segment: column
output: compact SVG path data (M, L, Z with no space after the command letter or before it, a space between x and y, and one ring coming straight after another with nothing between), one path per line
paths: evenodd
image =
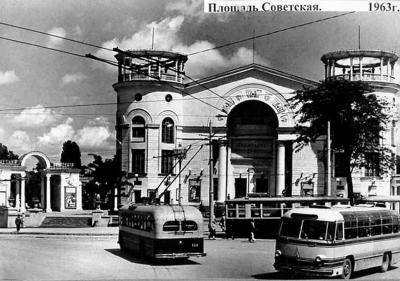
M326 63L325 66L325 78L328 78L328 67Z
M26 211L25 204L25 175L22 175L22 178L20 182L21 182L21 212L25 212Z
M21 191L20 185L20 181L16 182L16 193L15 204L15 208L20 209L20 191L21 193L20 189Z
M114 211L118 211L118 187L119 186L115 185L114 190Z
M350 60L350 81L354 80L353 79L353 57L351 57Z
M41 208L44 209L45 205L45 182L44 180L45 178L42 174L41 177L41 198L40 205L41 203Z
M218 197L218 202L224 202L226 199L227 178L227 150L226 141L219 141L219 148L218 169L218 191L217 199Z
M276 187L276 196L282 196L282 193L285 188L285 146L283 142L278 142L277 161L277 168Z
M335 60L333 60L332 65L332 76L334 77L336 75L335 70Z
M227 183L226 194L227 198L229 194L230 199L231 199L235 198L235 188L233 171L233 167L231 163L231 148L228 140L227 145L227 174L226 181Z
M5 203L7 208L11 207L10 206L9 200L11 195L11 181L7 181L5 182L6 186L6 201ZM11 180L11 173L9 176Z
M390 65L389 59L388 57L387 64L387 72L386 70L387 74L387 81L389 81L389 77L390 73L389 71Z
M382 80L383 76L383 59L381 56L380 61L380 80Z
M360 57L359 59L360 69L360 79L362 82L363 78L363 68L362 59L364 58Z
M51 174L46 174L46 212L50 212L52 211L51 206L50 185L50 180Z

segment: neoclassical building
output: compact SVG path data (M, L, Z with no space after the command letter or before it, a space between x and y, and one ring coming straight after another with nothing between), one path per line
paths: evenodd
M288 102L296 90L316 86L317 82L257 64L252 64L195 81L185 77L184 65L188 58L184 55L165 51L140 51L121 52L116 57L119 63L118 82L113 85L117 95L117 152L122 170L127 172L129 180L133 185L133 194L135 199L148 196L157 190L159 196L167 186L159 183L166 178L173 182L167 192L162 195L161 202L177 202L180 196L182 203L209 205L209 191L214 193L214 200L222 202L228 198L243 197L251 193L273 196L324 195L337 195L346 196L346 183L340 172L340 155L332 155L332 172L327 174L326 138L322 138L298 152L294 150L296 136L294 114ZM321 59L325 68L325 79L345 79L369 81L376 89L376 93L391 101L393 113L398 106L399 85L394 82L393 71L397 56L391 53L379 51L358 50L325 54ZM381 177L373 164L368 168L355 172L355 192L367 195L374 192L381 195L393 194L395 188L390 188L393 172ZM395 132L398 120L395 115L385 134L385 142L390 142L394 155L396 151ZM180 166L185 168L179 177L174 180L179 171L178 161L181 149L189 149ZM329 179L333 188L328 192L327 185ZM192 160L202 144L206 144ZM212 180L212 190L210 190L210 176ZM213 167L210 175L209 163ZM122 198L128 194L122 191Z
M14 224L14 218L18 213L22 213L26 215L25 226L38 226L47 213L53 212L76 211L82 211L82 186L79 174L80 170L75 168L70 163L52 163L44 153L37 151L33 151L23 155L17 160L8 161L4 160L0 160L0 227L12 227ZM27 161L32 158L37 159L38 165L42 168L39 173L40 182L37 184L30 184Z

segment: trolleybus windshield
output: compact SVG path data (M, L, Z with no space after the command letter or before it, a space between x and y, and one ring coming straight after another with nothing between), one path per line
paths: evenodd
M283 218L281 227L280 236L295 238L332 241L335 233L335 222L331 222L309 219L299 219Z

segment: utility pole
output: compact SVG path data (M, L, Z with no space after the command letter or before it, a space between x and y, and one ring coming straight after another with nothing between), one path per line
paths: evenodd
M211 227L212 222L214 219L214 204L213 199L214 201L213 179L213 162L212 143L212 124L210 119L209 124L209 204L210 212L209 226Z
M333 195L331 193L331 130L330 121L328 121L327 124L327 194L325 195L329 196Z

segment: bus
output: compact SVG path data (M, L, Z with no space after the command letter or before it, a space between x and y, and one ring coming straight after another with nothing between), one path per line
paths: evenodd
M274 268L281 272L287 272L309 276L329 277L334 276L341 276L344 280L352 277L354 271L380 266L381 271L386 271L400 259L400 248L399 215L394 211L370 205L360 205L355 207L345 206L297 208L287 212L283 215L276 243Z
M247 237L250 221L254 219L256 231L256 237L269 238L276 238L276 236L281 216L287 211L300 206L307 206L315 204L320 205L349 204L349 199L340 197L320 197L250 197L230 199L225 202L226 230L227 237Z
M179 258L186 259L193 256L199 257L206 255L204 251L203 224L203 218L201 212L196 208L192 206L172 205L130 204L120 208L119 213L119 229L118 242L122 251L131 252L143 258L160 259L175 259Z

